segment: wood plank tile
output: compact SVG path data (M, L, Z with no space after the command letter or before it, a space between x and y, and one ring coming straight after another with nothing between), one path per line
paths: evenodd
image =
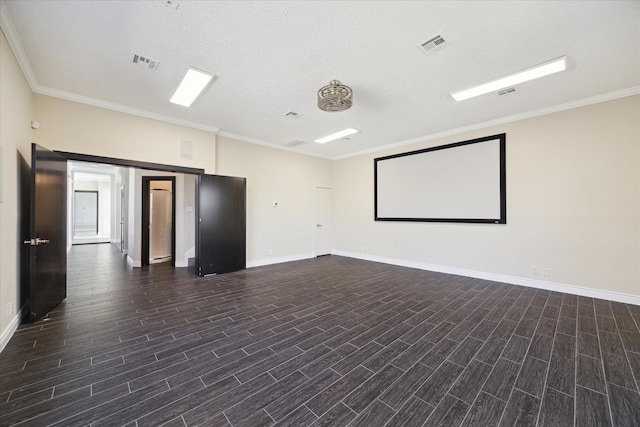
M305 404L306 406L314 412L317 416L321 416L346 396L368 379L373 373L360 365L346 375L322 391ZM353 413L355 418L356 413L349 409L348 412Z
M377 425L383 425L395 415L395 411L385 404L378 400L376 400L357 416L350 425L352 427L369 427Z
M290 391L283 397L266 406L266 411L270 414L272 418L278 421L282 419L297 408L301 407L305 402L341 378L339 374L332 370L328 369L317 376Z
M577 357L577 361L576 384L583 387L606 394L606 388L603 368L601 360L592 358L578 353Z
M353 410L358 413L362 412L365 408L377 398L394 382L403 374L403 371L392 365L388 365L372 376L355 389L355 390L341 401Z
M0 357L0 423L124 425L231 425L223 413L232 414L234 425L342 425L346 424L429 425L429 421L467 425L526 424L624 425L636 415L640 369L640 308L625 304L457 276L332 256L261 267L199 279L191 271L158 265L132 270L110 244L71 249L67 301L50 312L49 321L20 326ZM575 414L568 413L575 398ZM74 253L83 254L74 265Z
M631 370L630 366L626 357L615 354L608 354L603 357L604 370L606 382L631 389L637 389Z
M356 417L356 413L349 409L348 407L341 403L339 403L325 413L321 418L312 425L317 427L328 426L326 427L333 426L347 425Z
M503 412L507 402L483 392L482 391L468 412L461 426L462 427L478 427L476 426L491 427L498 426Z
M550 362L546 386L562 392L570 396L574 396L575 383L576 379L576 359L574 358L567 359L557 355L553 355Z
M608 383L607 385L609 400L611 407L611 413L614 425L618 426L637 425L640 420L640 396L637 391L637 389L631 390Z
M452 426L459 425L463 420L467 412L470 405L448 394L447 394L433 411L425 423L426 425L443 426Z
M499 427L536 426L540 407L540 399L516 389L514 389L504 410Z
M576 387L575 418L575 426L599 426L606 427L611 426L611 418L608 400L606 395L579 386Z
M515 383L521 368L520 364L501 358L496 364L493 370L487 379L482 390L502 400L507 401Z
M469 404L472 404L480 390L483 386L493 367L477 360L473 360L465 369L454 384L449 393L453 396L458 398Z
M462 372L463 368L451 362L445 361L441 366L430 375L422 386L416 391L415 396L434 406L436 406L456 381Z
M541 398L543 393L548 367L548 363L541 360L530 357L527 357L524 362L517 380L516 379L515 387L536 397Z
M546 427L569 426L573 424L574 420L574 398L570 396L550 388L547 389L543 398L538 421L538 427Z
M386 425L386 427L418 427L422 426L433 411L434 407L423 401L415 397L411 397L408 401Z

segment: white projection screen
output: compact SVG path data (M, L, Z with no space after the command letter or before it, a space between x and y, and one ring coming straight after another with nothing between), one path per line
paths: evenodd
M409 221L506 224L506 171L505 156L506 134L500 134L482 138L374 159L374 169L375 221Z

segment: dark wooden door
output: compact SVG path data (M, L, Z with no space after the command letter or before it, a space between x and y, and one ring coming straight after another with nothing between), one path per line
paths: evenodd
M32 322L41 318L66 298L67 190L67 159L36 144L32 144L31 173L30 235L24 243L29 245L29 318Z
M200 178L198 195L199 199L198 244L198 254L197 267L198 275L203 276L211 274L222 273L240 270L246 268L246 178L240 178L202 174Z

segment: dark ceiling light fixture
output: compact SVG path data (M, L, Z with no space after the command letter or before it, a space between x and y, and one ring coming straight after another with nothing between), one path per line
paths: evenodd
M328 85L321 88L317 94L318 102L318 106L321 110L329 112L340 112L348 109L352 106L353 96L352 98L353 92L351 88L343 84L337 80L332 80Z

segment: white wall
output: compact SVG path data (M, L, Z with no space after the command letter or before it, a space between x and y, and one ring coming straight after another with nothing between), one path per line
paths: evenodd
M332 176L331 161L302 155L247 143L218 136L216 173L223 175L246 177L247 181L247 265L252 266L303 258L313 257L315 253L315 241L316 223L315 219L316 187L332 188ZM278 207L273 207L273 201L278 201Z
M108 175L109 182L99 178L95 180L87 180L91 174L84 172L79 172L83 179L78 179L78 174L71 171L71 177L73 184L72 191L67 195L71 200L71 208L68 213L69 218L68 222L71 229L71 234L73 234L75 194L75 191L98 191L98 235L93 237L76 239L72 243L82 243L111 242L113 232L112 227L113 217L115 213L113 203L114 176ZM106 175L96 174L96 177L103 177Z
M334 161L334 176L336 216L334 245L335 251L346 255L543 287L554 284L569 286L563 290L585 293L581 288L609 293L620 293L620 299L640 304L640 242L640 96L634 96L557 113L386 151ZM375 222L373 200L373 159L380 156L477 138L507 132L507 225L494 225ZM532 275L533 267L538 267L540 275ZM543 276L544 269L549 269L550 276Z
M87 105L34 93L34 115L40 124L33 136L39 144L49 149L100 156L203 169L208 173L215 173L215 147L216 135L212 133ZM182 140L193 141L193 159L181 159L180 146Z
M21 235L21 218L28 218L29 212L21 210L20 195L20 163L30 165L31 157L30 153L33 134L30 123L33 118L33 104L31 92L3 32L0 31L0 144L3 152L0 170L2 177L2 190L3 200L0 204L0 352L19 324L18 313L25 298L24 294L20 296L21 271L19 257L22 240L30 237ZM12 314L8 308L11 304L15 308Z
M122 250L126 253L127 239L126 240L127 230L127 213L128 205L127 201L128 189L128 168L122 167L117 167L115 176L112 201L113 210L112 221L112 242L114 243ZM122 206L121 193L121 188L125 187L125 194L124 207ZM125 215L124 224L121 228L121 209L124 208ZM122 233L125 235L124 249L120 247Z

